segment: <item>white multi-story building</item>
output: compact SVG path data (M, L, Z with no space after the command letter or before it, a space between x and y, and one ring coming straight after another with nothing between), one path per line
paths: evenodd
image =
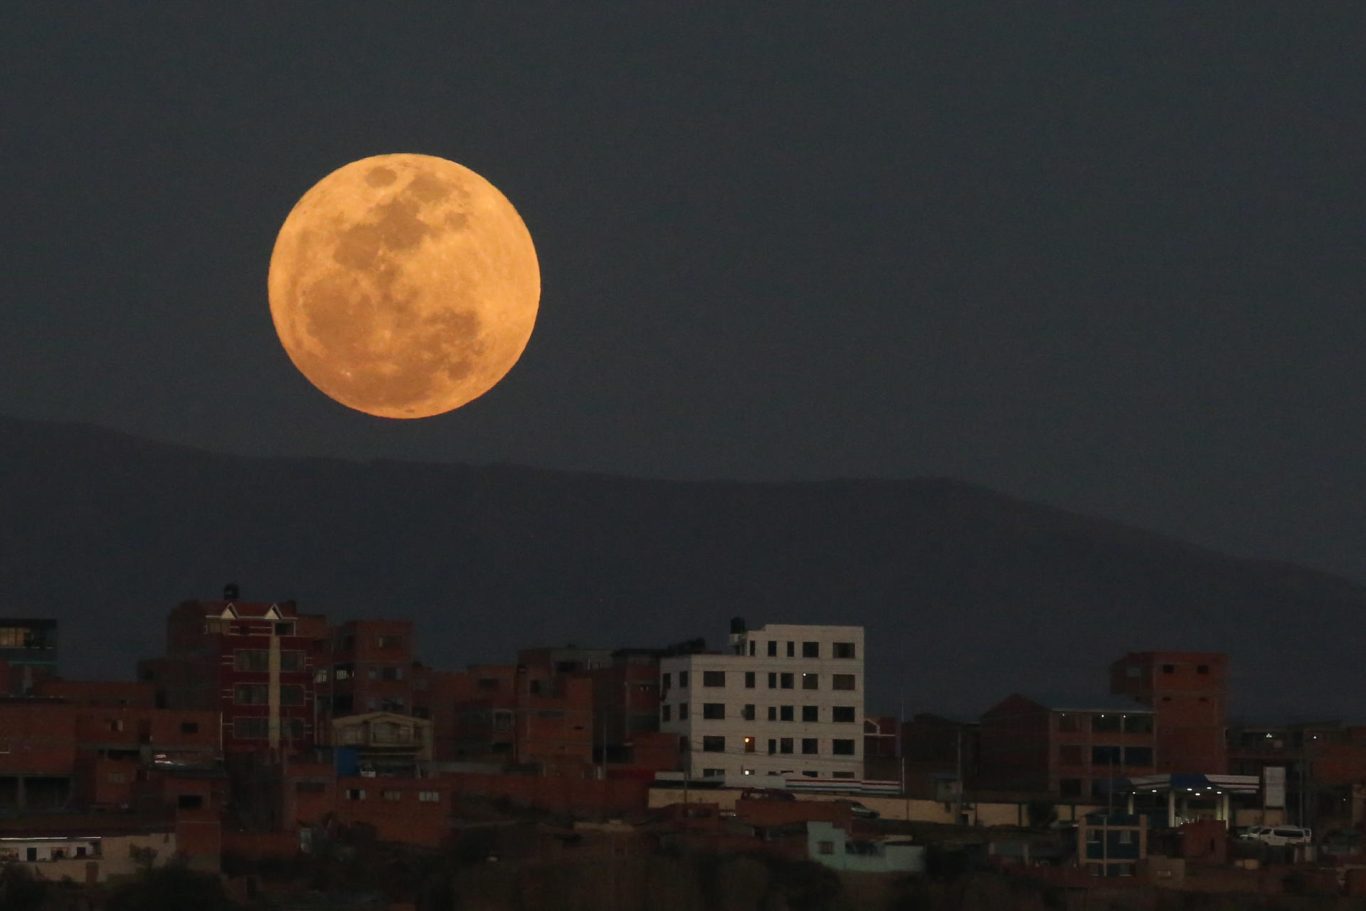
M864 629L858 626L769 625L747 632L741 620L733 621L729 652L683 654L661 658L661 730L681 737L684 771L691 776L803 776L825 779L862 779L863 773L864 674Z

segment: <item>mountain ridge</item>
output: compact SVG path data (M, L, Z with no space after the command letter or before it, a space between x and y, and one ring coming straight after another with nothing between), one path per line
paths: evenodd
M1183 648L1231 653L1233 706L1262 715L1365 715L1353 691L1353 650L1343 634L1366 604L1366 588L1345 578L1279 561L1233 557L1165 535L1028 501L951 478L791 481L659 480L506 465L232 455L83 425L0 418L0 613L57 616L62 622L63 663L69 675L130 676L135 658L160 652L165 613L181 599L214 597L229 579L250 599L296 599L307 612L413 618L423 659L439 667L512 660L516 647L546 644L660 645L701 635L718 645L732 615L763 622L853 622L868 627L869 709L975 714L1015 690L1105 694L1107 664L1128 650ZM1295 669L1296 661L1315 668L1314 681Z

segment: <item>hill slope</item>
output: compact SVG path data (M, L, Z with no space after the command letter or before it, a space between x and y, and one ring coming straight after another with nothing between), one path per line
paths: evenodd
M1233 655L1235 708L1271 714L1363 716L1354 644L1349 635L1366 604L1366 589L1333 577L1285 565L1234 559L1116 524L1058 511L946 479L775 484L649 481L508 467L239 458L153 443L94 428L0 418L0 614L55 616L62 621L63 664L68 675L130 675L135 658L161 651L164 615L181 598L215 597L229 579L250 599L296 598L303 610L342 616L409 616L417 622L421 657L439 667L510 659L518 646L555 643L653 645L701 635L720 645L731 615L762 622L850 622L868 626L870 709L975 713L1012 691L1104 693L1106 664L1127 650L1166 648L1219 649Z

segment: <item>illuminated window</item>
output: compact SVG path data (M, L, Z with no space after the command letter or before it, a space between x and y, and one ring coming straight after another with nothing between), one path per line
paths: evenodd
M756 739L750 735L743 738L744 752L749 753L754 753L756 750Z

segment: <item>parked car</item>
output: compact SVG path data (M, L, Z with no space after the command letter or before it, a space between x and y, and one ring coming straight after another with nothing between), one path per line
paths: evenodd
M1243 839L1256 841L1272 846L1303 845L1312 844L1312 829L1303 827L1283 826L1253 826L1241 835Z
M835 802L841 804L848 806L853 816L864 819L874 819L879 818L880 814L876 811L870 808L858 801L850 800L840 800Z

